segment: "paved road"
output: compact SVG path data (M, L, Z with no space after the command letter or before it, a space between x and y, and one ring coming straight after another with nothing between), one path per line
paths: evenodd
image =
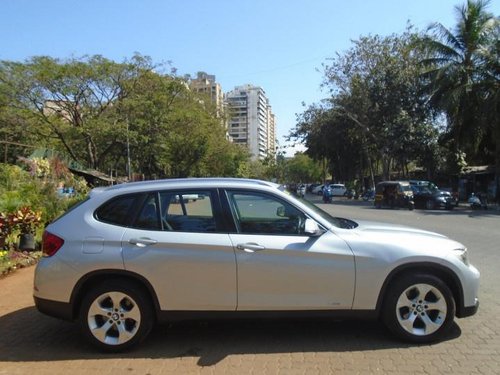
M409 345L393 339L378 322L330 321L258 321L181 323L158 328L145 343L130 353L111 355L100 354L82 340L76 325L59 321L39 314L33 306L31 294L33 268L24 269L0 281L0 374L88 374L188 374L193 373L268 374L329 374L333 373L362 374L372 373L389 374L500 374L500 244L500 211L473 212L463 208L451 212L437 211L375 210L367 203L338 199L332 204L321 206L338 216L400 223L445 233L469 246L471 261L482 271L481 306L477 315L471 318L458 320L447 340L433 345Z

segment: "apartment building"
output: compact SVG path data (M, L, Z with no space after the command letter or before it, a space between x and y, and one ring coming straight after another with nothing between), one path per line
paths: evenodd
M274 154L276 142L276 121L267 97L264 90L260 87L247 84L235 88L231 91L227 93L225 97L228 108L229 116L229 124L228 131L234 142L246 146L252 154L252 158L261 160L269 156Z
M208 96L211 100L216 106L217 110L217 114L220 118L224 111L224 97L222 89L220 84L216 82L216 75L210 75L204 72L197 72L197 76L189 81L189 85L190 89L194 91Z

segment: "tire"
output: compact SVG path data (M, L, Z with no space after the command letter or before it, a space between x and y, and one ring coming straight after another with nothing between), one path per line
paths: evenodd
M434 209L434 203L433 201L429 199L430 200L427 200L425 205L426 209L430 210Z
M153 326L154 320L153 308L150 300L139 286L126 280L114 279L106 282L90 290L83 298L80 310L79 321L83 334L90 343L103 351L110 352L118 352L126 350L144 340L150 332Z
M440 279L432 275L418 274L396 279L389 288L384 301L382 317L385 324L398 338L417 343L426 343L436 341L443 337L452 325L455 314L455 302L449 287Z

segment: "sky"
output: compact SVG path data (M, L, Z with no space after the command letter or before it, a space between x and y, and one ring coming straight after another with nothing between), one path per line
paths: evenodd
M403 33L408 22L423 31L433 22L439 22L451 29L455 24L455 6L464 4L464 0L212 0L0 0L0 60L22 61L33 56L45 55L61 59L98 54L119 62L131 57L136 52L152 58L154 63L171 62L178 75L190 74L194 77L199 70L215 75L225 93L240 85L250 84L262 87L265 91L276 116L278 141L281 146L285 145L284 137L295 127L296 114L304 111L303 103L310 106L329 95L319 87L322 81L322 63L353 46L351 41L370 34L386 35ZM500 0L490 2L489 11L498 16L500 12Z

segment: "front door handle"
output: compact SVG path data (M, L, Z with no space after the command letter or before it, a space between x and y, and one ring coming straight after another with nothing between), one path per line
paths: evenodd
M133 238L128 241L130 244L135 245L139 247L144 247L154 245L158 243L158 241L150 238L140 237L142 238Z
M246 243L242 244L238 244L237 247L240 250L242 250L246 252L250 252L253 253L253 252L265 250L265 247L256 243Z

